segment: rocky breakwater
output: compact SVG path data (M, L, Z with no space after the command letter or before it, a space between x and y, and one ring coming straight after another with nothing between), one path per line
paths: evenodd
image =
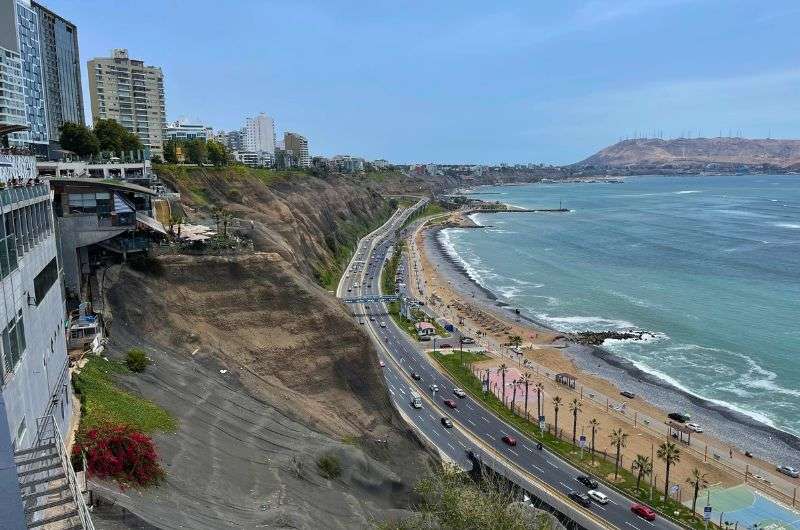
M569 334L568 338L574 342L587 345L600 346L608 339L621 340L646 340L651 339L655 336L649 332L637 330L614 330L610 331L586 331Z

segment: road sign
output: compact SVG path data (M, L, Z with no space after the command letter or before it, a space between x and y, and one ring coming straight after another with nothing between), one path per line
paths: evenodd
M705 506L704 509L704 518L706 521L710 520L711 516L712 508L711 506Z
M542 415L540 416L539 417L539 429L540 431L544 431L546 426L545 421L545 417L546 416Z
M586 436L584 435L580 435L579 440L579 445L581 449L584 449L586 446Z

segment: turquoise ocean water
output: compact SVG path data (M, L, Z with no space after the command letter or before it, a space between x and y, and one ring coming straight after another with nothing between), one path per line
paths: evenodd
M477 197L525 207L557 207L560 199L572 213L479 214L474 219L492 228L476 230L448 229L439 234L443 245L477 283L534 318L563 331L639 328L654 333L654 339L642 342L606 341L604 347L669 383L691 393L743 413L779 429L800 435L800 176L630 177L622 184L538 184L478 189Z

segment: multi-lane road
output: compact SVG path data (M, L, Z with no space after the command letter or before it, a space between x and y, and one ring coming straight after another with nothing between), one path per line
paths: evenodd
M385 365L383 369L391 400L404 418L446 458L464 467L468 467L467 451L472 450L495 469L569 517L583 528L609 528L647 530L653 528L673 530L680 527L660 517L653 522L644 520L631 512L632 501L614 490L600 486L599 490L608 495L609 503L605 505L593 503L590 508L583 508L566 496L571 491L586 492L587 488L576 479L582 473L547 450L538 450L536 442L495 416L467 394L463 399L454 395L455 383L434 366L425 352L401 329L394 324L383 302L349 304L357 319L379 347L379 361ZM380 294L381 272L389 249L396 243L395 234L415 208L425 204L422 200L411 208L400 210L380 228L362 239L350 264L337 289L339 298L362 298ZM411 391L423 396L423 407L417 410L411 406ZM517 439L517 444L512 447L502 441L504 435ZM446 428L441 421L442 417L451 418L454 428ZM445 400L455 400L456 408L447 407ZM412 379L411 373L419 374L419 380ZM438 391L431 391L431 385L437 385Z

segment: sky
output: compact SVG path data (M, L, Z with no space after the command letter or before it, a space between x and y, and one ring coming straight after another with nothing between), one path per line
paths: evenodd
M646 135L663 137L737 135L748 137L800 138L800 41L797 37L800 4L795 0L706 0L476 1L468 0L382 1L134 0L43 0L44 4L78 26L86 109L90 115L86 60L109 55L112 48L128 48L130 56L164 69L168 121L187 116L224 131L241 127L246 117L265 112L274 118L279 132L296 131L308 137L312 155L348 154L403 163L574 163L623 138Z

